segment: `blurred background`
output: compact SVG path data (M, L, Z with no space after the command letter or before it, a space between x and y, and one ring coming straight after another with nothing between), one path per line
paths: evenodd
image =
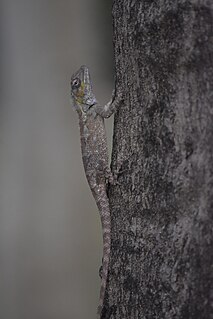
M102 242L100 222L97 209L89 189L84 175L81 157L77 114L73 111L70 102L70 76L83 64L90 66L94 89L98 100L105 104L110 98L113 86L113 59L111 17L111 1L99 0L0 0L0 45L1 49L0 62L1 69L0 122L0 319L95 319L98 302L100 283L98 273L102 256ZM110 141L112 132L112 120L106 123Z

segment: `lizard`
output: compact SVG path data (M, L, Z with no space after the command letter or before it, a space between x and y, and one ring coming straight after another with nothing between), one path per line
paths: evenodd
M71 80L71 98L73 102L73 108L77 111L79 118L80 134L82 157L86 177L100 214L103 234L103 251L101 283L98 311L98 316L101 318L104 299L105 295L110 257L111 235L111 227L109 201L107 193L107 182L113 183L113 177L108 164L108 158L107 141L104 122L104 118L110 117L115 111L120 103L122 98L120 94L114 92L111 100L103 107L99 105L93 92L88 66L82 65L79 70L72 75Z

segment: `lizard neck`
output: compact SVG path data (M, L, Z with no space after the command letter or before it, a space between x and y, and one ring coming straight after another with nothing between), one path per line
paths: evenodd
M80 105L78 111L77 109L80 123L86 123L87 119L90 117L91 117L95 118L97 114L95 110L95 105Z

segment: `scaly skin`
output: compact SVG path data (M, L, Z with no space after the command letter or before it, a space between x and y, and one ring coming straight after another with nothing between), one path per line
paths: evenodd
M109 117L114 111L117 105L110 102L103 108L99 106L93 93L90 78L89 71L86 66L82 66L71 78L71 96L73 101L73 105L78 114L79 118L81 145L83 163L87 180L99 210L102 225L103 237L103 256L102 275L98 315L101 316L106 287L109 263L110 255L111 234L110 215L109 202L106 187L106 179L111 180L111 175L108 163L108 159L107 142L104 123L104 117Z

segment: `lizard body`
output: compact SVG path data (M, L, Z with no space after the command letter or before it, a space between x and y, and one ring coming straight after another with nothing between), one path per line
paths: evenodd
M93 92L88 68L86 66L82 66L71 78L71 96L73 101L73 105L78 114L79 118L80 133L82 157L86 177L100 213L103 236L103 255L102 274L98 315L101 316L107 280L110 255L111 235L110 215L109 200L107 194L107 185L106 180L110 180L112 176L108 164L108 158L107 141L104 123L104 119L110 116L115 110L119 103L118 99L111 101L103 107L99 106Z

